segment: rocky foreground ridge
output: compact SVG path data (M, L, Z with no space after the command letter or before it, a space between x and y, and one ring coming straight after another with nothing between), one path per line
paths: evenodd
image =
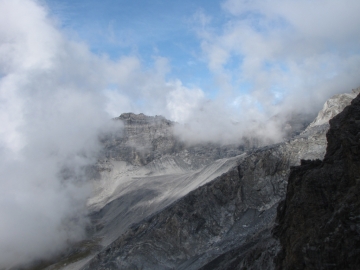
M282 249L276 260L276 269L360 269L360 144L360 95L352 103L330 121L330 129L327 134L328 145L324 160L302 161L301 166L292 168L289 180L286 198L280 205L277 220L278 224L274 232L280 241Z
M173 123L161 117L149 117L144 115L124 114L118 119L124 122L124 134L106 139L104 156L97 166L98 176L94 183L96 192L89 202L93 224L89 232L90 245L82 245L79 249L47 269L275 269L273 259L281 248L280 241L273 237L271 231L274 227L277 207L280 201L285 198L288 178L291 166L299 165L302 159L323 159L325 152L329 117L335 115L334 111L345 107L355 97L355 93L348 95L339 95L334 97L331 106L325 105L315 121L301 134L282 143L256 149L248 149L242 146L196 145L188 146L176 139L172 132Z

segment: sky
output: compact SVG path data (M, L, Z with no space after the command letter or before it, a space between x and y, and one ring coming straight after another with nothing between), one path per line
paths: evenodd
M325 100L336 93L348 91L358 86L359 31L356 26L359 21L356 11L360 6L357 0L306 0L301 2L294 0L270 0L184 1L146 1L136 0L74 1L42 0L41 4L46 8L49 16L56 21L56 26L68 39L85 44L90 52L99 57L105 57L113 63L126 61L128 76L121 82L114 80L107 85L108 104L107 111L113 117L129 111L151 115L160 114L179 123L193 122L202 107L223 107L221 114L233 122L244 121L244 114L255 109L264 115L263 123L269 116L295 109L312 113L317 112ZM141 71L142 75L156 76L159 81L134 78L131 73ZM193 125L194 130L205 119L198 119ZM143 81L143 85L138 84L137 80ZM128 81L131 76L135 82ZM216 140L221 135L215 134Z
M55 1L51 0L46 2L54 16L58 17L61 22L61 29L70 32L75 36L89 45L91 51L99 55L105 54L114 60L126 55L136 55L147 68L152 66L154 57L164 57L170 62L171 70L167 77L182 80L185 85L202 85L210 88L209 74L205 62L200 59L201 50L195 32L194 25L195 21L194 14L207 11L212 13L219 12L220 5L218 1L124 1L109 0L103 1Z
M148 115L162 115L178 123L176 133L181 139L191 142L209 141L225 143L240 143L243 137L254 137L266 143L278 142L283 136L283 126L290 117L299 113L316 114L328 97L360 86L360 15L360 0L244 0L200 1L80 0L0 0L0 217L0 269L55 255L71 243L84 237L86 223L86 202L91 192L86 168L96 162L101 146L99 139L105 133L121 131L121 124L110 120L124 112L144 113Z

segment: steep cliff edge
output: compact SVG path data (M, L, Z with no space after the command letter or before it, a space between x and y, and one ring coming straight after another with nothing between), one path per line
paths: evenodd
M301 166L292 168L289 179L286 198L279 206L277 220L278 224L274 231L275 236L279 238L282 248L276 259L276 269L360 269L360 146L360 95L342 112L330 121L330 128L327 134L328 145L324 161L302 161Z

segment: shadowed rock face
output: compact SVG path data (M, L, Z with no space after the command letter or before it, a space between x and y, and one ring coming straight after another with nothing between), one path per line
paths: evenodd
M290 176L286 198L279 206L277 219L278 225L273 232L279 238L282 248L276 260L276 269L360 269L360 144L360 98L359 96L339 114L330 121L330 129L327 134L328 145L324 161L303 161L301 166L292 168Z

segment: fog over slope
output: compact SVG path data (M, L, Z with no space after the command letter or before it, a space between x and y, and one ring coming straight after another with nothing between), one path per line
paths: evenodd
M86 167L96 162L101 146L98 139L106 132L119 132L121 124L109 120L123 112L143 112L149 115L162 115L179 123L177 131L179 136L186 140L240 143L243 136L258 136L266 142L279 141L283 135L282 127L290 111L312 113L317 112L325 100L333 94L346 91L359 85L360 56L354 48L359 48L359 16L346 16L353 13L359 5L357 1L331 1L332 17L315 29L307 27L290 12L301 4L290 1L278 1L270 7L254 0L251 5L243 1L224 1L224 10L232 11L232 20L220 31L212 31L209 17L199 11L195 15L194 29L199 36L199 44L203 49L204 57L223 91L217 98L209 99L204 89L185 87L181 80L166 77L171 66L168 59L156 55L150 68L146 68L137 55L126 55L114 60L92 53L85 44L78 40L71 39L61 29L61 22L51 17L43 1L27 0L0 1L0 119L0 213L2 221L0 225L0 268L43 258L52 255L83 236L86 219L86 202L92 191L87 184ZM265 27L281 16L286 20L292 33L269 29L267 39L254 30L251 16L246 20L240 20L243 8L260 14ZM238 70L254 86L248 91L238 92L228 87L227 76L240 77ZM245 64L234 71L228 70L226 61L235 55L243 55ZM323 13L324 0L311 4L314 11L311 15L312 21ZM265 69L259 68L269 58L273 63ZM278 122L268 122L270 117L280 113ZM315 40L304 44L298 44L298 40ZM235 44L241 44L242 50L236 48ZM281 66L281 62L286 62L287 68ZM304 1L305 5L310 5L310 1ZM337 16L337 9L343 16Z

